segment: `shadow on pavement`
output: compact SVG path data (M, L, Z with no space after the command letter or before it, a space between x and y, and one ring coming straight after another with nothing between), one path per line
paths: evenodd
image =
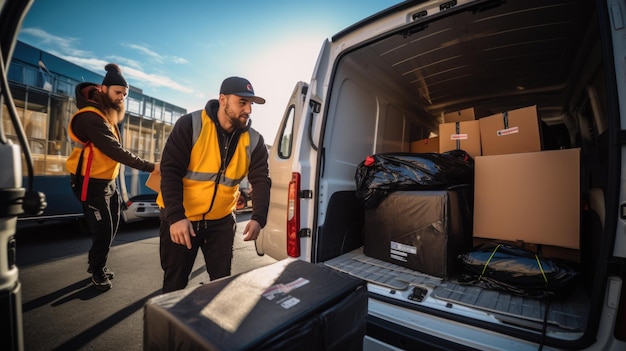
M77 350L86 345L111 328L138 311L142 310L148 300L160 294L160 290L154 292L116 312L109 317L103 320L63 343L57 346L54 350ZM94 290L94 296L103 293L91 288L87 290Z

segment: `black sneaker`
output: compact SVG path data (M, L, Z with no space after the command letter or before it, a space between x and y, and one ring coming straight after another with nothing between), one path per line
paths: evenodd
M103 269L103 273L106 275L109 280L112 280L114 277L114 273L105 266ZM91 267L88 267L87 273L88 272L89 274L93 274L93 271Z
M108 277L105 275L92 275L92 279L91 279L94 286L97 290L105 291L110 289L112 288L112 284Z

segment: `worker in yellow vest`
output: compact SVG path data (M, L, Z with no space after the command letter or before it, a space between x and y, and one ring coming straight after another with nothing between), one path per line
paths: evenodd
M66 163L66 169L71 175L71 185L75 195L81 201L85 220L92 239L92 245L88 257L88 273L92 274L92 283L99 290L107 290L111 288L114 274L107 266L107 262L111 244L118 230L121 210L121 201L116 183L121 163L141 171L160 173L159 165L141 158L122 146L118 126L124 118L125 112L124 100L128 94L129 87L118 65L111 63L104 66L107 72L101 86L94 83L81 83L76 88L76 102L79 109L70 119L68 133L75 146Z
M267 149L262 136L251 127L250 115L253 103L264 104L266 100L256 95L248 79L239 77L230 77L223 81L218 99L209 100L205 108L180 117L172 129L164 148L161 161L161 186L157 201L161 209L160 242L161 265L164 271L163 293L186 288L198 250L202 250L210 280L214 280L231 274L231 263L233 255L233 244L236 227L235 208L240 193L239 184L247 176L249 182L254 188L252 195L252 216L243 231L245 241L256 239L267 220L271 182L269 176Z

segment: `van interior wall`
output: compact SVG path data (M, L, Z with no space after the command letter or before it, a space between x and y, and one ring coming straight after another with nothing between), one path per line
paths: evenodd
M318 228L317 243L317 261L323 261L362 246L363 207L357 202L355 194L356 185L355 178L357 166L369 155L388 152L409 152L409 138L416 133L423 137L427 137L433 128L438 125L437 119L431 115L415 113L420 109L404 87L404 83L390 80L394 75L385 72L376 55L369 55L370 49L360 49L343 58L338 66L331 93L324 137L324 145L331 145L325 149L323 171L321 181L324 191L320 191L321 197L327 198L329 208L319 215L319 223L324 223Z

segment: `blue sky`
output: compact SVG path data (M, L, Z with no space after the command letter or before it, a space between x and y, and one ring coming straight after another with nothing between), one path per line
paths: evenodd
M311 1L275 0L205 1L201 0L153 1L35 0L26 17L18 39L103 75L104 65L109 62L119 63L128 82L149 95L193 111L204 107L207 100L217 97L222 79L235 74L250 79L256 93L268 101L263 105L254 105L251 117L254 126L264 137L267 143L271 144L292 90L297 81L309 81L322 41L353 23L397 3L402 0L321 0Z

